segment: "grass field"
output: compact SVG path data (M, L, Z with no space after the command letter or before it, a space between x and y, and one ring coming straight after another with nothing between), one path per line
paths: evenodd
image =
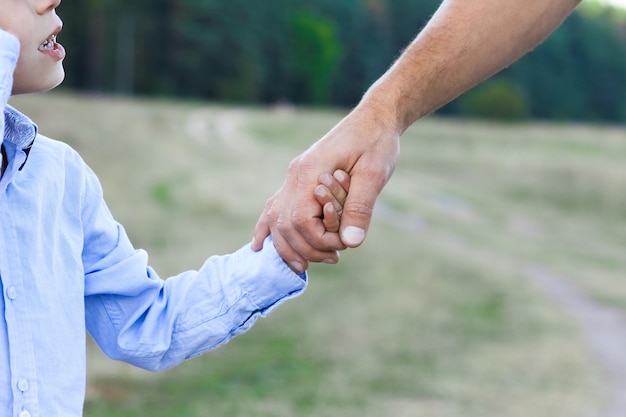
M494 124L430 118L416 124L403 136L401 162L380 200L367 242L360 249L344 253L338 266L313 265L308 292L257 323L251 331L219 349L162 374L151 374L109 361L90 345L86 417L296 416L589 417L601 409L608 396L603 374L587 345L580 324L546 296L528 278L527 269L537 266L558 272L599 303L625 311L626 231L626 129L614 127L542 124ZM230 252L247 242L264 202L282 183L288 162L333 126L344 114L340 111L238 108L206 104L53 94L19 97L12 102L38 122L42 133L73 145L100 176L112 213L124 224L136 246L149 250L152 264L163 277L200 266L206 256Z

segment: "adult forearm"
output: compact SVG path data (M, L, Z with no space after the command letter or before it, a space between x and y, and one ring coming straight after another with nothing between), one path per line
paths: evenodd
M512 63L544 40L572 11L581 0L445 0L431 20L390 69L370 88L357 108L371 114L376 118L391 124L399 134L417 119L434 111L474 86Z
M516 60L545 39L577 5L580 0L445 0L428 24L394 64L366 93L358 106L312 147L292 162L285 184L269 201L255 229L255 249L260 249L262 239L271 232L280 255L291 264L322 260L333 250L359 246L366 236L377 197L393 173L399 155L399 137L406 128L419 118L435 110ZM337 168L349 173L351 182L340 225L340 243L335 233L327 233L321 221L322 209L312 196L320 174L331 173Z

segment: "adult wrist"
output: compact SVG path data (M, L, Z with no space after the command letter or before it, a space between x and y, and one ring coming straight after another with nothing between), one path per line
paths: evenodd
M422 116L417 109L417 101L413 94L407 94L404 90L406 86L399 86L388 80L383 77L371 86L365 94L357 107L357 109L367 115L371 120L375 120L378 125L399 136L412 124Z

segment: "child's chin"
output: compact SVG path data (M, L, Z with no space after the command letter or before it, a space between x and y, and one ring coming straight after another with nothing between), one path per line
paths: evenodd
M44 83L40 85L35 87L27 93L41 93L49 91L59 86L63 81L65 77L65 73L61 70L56 76L57 77L52 77Z
M41 81L37 83L17 83L13 85L12 95L18 95L36 93L40 93L44 92L49 91L60 85L64 79L64 71L60 71L53 77L49 77L48 79Z
M56 73L54 77L51 77L50 82L48 85L42 92L51 90L55 88L61 84L64 80L65 76L65 73L63 68L60 64Z

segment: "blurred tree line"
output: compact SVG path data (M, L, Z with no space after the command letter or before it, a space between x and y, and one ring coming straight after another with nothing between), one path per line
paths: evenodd
M271 103L282 102L319 105L350 106L355 104L369 85L382 74L424 25L439 5L440 0L274 0L270 3L249 0L82 0L62 3L59 13L66 23L61 38L68 51L66 87L85 90L134 94L202 98L212 100ZM444 108L440 113L509 119L532 118L626 122L626 19L623 12L591 3L580 8L544 43L521 60Z

